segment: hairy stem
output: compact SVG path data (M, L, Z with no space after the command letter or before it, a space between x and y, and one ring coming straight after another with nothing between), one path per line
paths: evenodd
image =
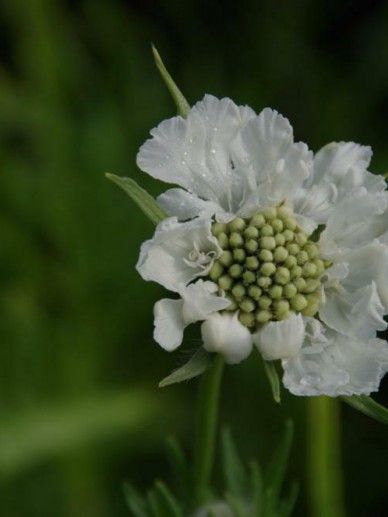
M200 383L198 398L196 438L195 454L194 459L194 498L197 505L203 503L206 499L209 492L209 486L214 460L217 429L218 411L221 381L224 364L223 358L218 355L214 359L212 364L202 377Z
M310 513L312 517L344 517L345 513L343 497L343 484L340 437L340 411L339 400L327 397L312 397L307 399L307 484L309 492Z

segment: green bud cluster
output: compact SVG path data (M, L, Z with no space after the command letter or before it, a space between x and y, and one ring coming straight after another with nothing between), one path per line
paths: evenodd
M318 311L320 300L320 279L329 264L319 258L319 248L298 226L292 212L284 206L266 208L255 213L250 219L236 218L227 224L215 222L212 226L212 231L224 253L214 263L209 273L210 279L218 284L219 289L224 292L230 301L227 311L238 311L241 323L253 330L272 320L284 320L296 312L308 316L314 316Z

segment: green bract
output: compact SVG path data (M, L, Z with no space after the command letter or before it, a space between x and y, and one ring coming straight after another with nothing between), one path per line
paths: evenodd
M212 232L225 252L214 264L209 274L210 279L218 283L219 288L226 293L231 302L228 311L239 311L239 320L246 326L253 329L272 320L283 320L295 313L301 313L306 316L314 316L318 311L320 299L320 279L329 264L319 258L319 247L299 228L292 212L283 206L266 208L256 213L249 219L237 217L227 224L215 222L212 226Z

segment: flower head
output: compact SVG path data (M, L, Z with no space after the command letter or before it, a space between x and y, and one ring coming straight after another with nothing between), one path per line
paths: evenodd
M237 106L229 99L220 100L208 95L193 107L186 118L174 117L161 123L139 151L137 162L141 169L156 178L180 186L168 190L158 198L159 205L171 216L159 225L153 238L143 244L137 268L144 279L156 281L168 289L179 294L181 298L160 300L155 307L155 339L167 350L174 350L182 341L184 328L192 322L202 321L202 336L205 349L223 354L227 362L236 363L248 356L255 344L265 360L282 359L285 386L296 395L335 395L367 394L378 389L381 378L388 369L388 347L386 342L376 337L376 332L387 328L383 316L388 313L388 198L385 181L367 171L372 154L370 148L351 143L331 143L314 155L304 143L294 143L292 128L287 119L268 108L257 115L250 108Z

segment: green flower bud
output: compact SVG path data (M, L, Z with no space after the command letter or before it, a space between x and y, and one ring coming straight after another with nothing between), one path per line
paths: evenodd
M303 232L299 232L295 234L295 240L299 246L303 246L305 245L307 241L307 237L305 233Z
M286 246L286 248L288 251L290 255L296 255L299 253L300 249L300 248L297 243L291 242L293 243L288 243Z
M262 294L262 289L259 287L255 285L253 285L249 287L248 292L249 295L253 300L258 301L260 298Z
M315 276L317 272L317 268L316 265L311 262L306 262L308 263L305 263L302 269L302 273L304 277L313 277Z
M302 276L302 269L300 266L296 265L297 266L293 266L290 271L290 275L292 279L297 278Z
M242 266L241 266L238 264L234 264L229 268L228 272L231 277L235 279L240 277L243 271Z
M229 267L233 262L233 256L231 251L226 249L218 260L219 263L226 267Z
M318 256L319 252L317 246L313 243L310 242L305 245L304 249L307 253L310 259L316 258Z
M253 256L248 256L246 259L245 266L246 264L247 269L251 270L255 270L258 269L259 265L259 262L257 258Z
M258 244L257 240L251 239L250 239L245 242L245 248L248 253L252 253L256 252L258 248Z
M269 296L273 299L276 300L280 299L282 297L283 289L282 287L278 285L275 285L271 287L270 288L268 291Z
M229 240L227 234L224 232L220 232L217 236L217 238L219 245L222 249L227 249L229 246Z
M272 280L270 277L262 276L257 279L257 285L263 289L266 289L271 286L272 282Z
M274 219L273 221L272 219L271 225L275 233L278 233L282 231L284 227L283 221L280 219Z
M262 249L272 250L275 249L276 245L276 241L275 241L274 237L269 236L265 236L260 239L260 245Z
M218 282L219 288L225 291L229 290L231 287L233 282L231 277L228 275L222 275L218 280Z
M290 217L286 217L285 219L284 217L284 224L287 229L293 231L296 229L297 225L297 224L294 218Z
M209 276L211 280L216 281L220 278L219 277L223 274L224 269L221 264L217 261L218 262L214 262L209 272Z
M271 306L272 302L271 298L270 298L266 296L262 296L257 302L259 307L262 309L267 309Z
M245 326L250 328L255 326L255 315L252 313L244 312L240 312L239 317L239 321Z
M236 300L240 300L245 296L246 292L245 287L241 284L238 284L234 285L231 291L232 294Z
M264 276L270 276L275 273L276 269L276 266L271 262L266 262L265 264L264 262L260 268L260 273Z
M260 232L263 237L266 236L271 236L274 234L274 230L272 226L268 224L266 224L261 228L261 232Z
M232 232L229 238L229 243L232 248L237 248L241 247L244 243L244 240L241 234L236 232Z
M294 237L294 233L289 229L287 229L283 231L283 235L285 239L286 242L288 242L292 241Z
M242 218L238 217L237 217L229 223L229 228L231 232L241 232L245 229L246 225L245 221Z
M306 284L303 290L303 292L308 293L313 293L320 285L320 280L310 278L306 280Z
M256 275L254 272L250 271L245 271L242 276L244 284L251 284L255 282L256 280Z
M302 294L298 293L290 300L290 304L293 309L299 312L303 310L306 307L308 303L306 299Z
M290 284L285 285L283 289L283 295L286 297L284 298L290 299L294 297L297 293L297 287L292 283L288 283Z
M325 269L324 262L320 259L316 258L312 260L312 263L316 266L317 270L316 276L320 276L324 273Z
M307 304L306 308L302 311L302 315L312 317L319 311L320 296L319 294L311 294L306 296L307 300Z
M302 250L297 254L297 261L299 265L302 265L308 261L309 257L306 251Z
M265 323L271 320L272 315L271 314L268 310L260 310L258 311L257 311L255 316L258 323Z
M284 263L285 266L291 270L293 267L297 265L297 260L295 256L293 255L289 255L286 259Z
M254 226L259 229L263 227L265 224L265 218L262 213L257 213L252 217L250 221L250 225Z
M277 209L273 207L266 207L268 208L264 208L262 211L263 214L266 219L270 220L274 219L277 215Z
M289 311L290 307L290 305L288 301L286 300L278 300L273 303L273 308L278 318L279 316L279 315L283 314Z
M298 277L293 280L293 284L297 287L298 291L302 291L302 293L306 286L306 280L302 277Z
M229 312L232 312L238 309L238 306L236 302L232 297L228 296L227 295L227 298L230 302L230 304L225 310Z
M246 313L253 312L256 308L256 304L249 298L245 298L239 303L240 309L244 312L248 312Z
M254 226L249 225L244 231L244 235L246 239L257 239L259 235L259 230Z
M275 278L276 282L282 285L283 285L287 284L290 280L290 272L287 268L283 267L278 267L275 273Z
M284 262L288 256L288 252L287 249L281 246L280 246L275 249L273 254L274 258L275 263Z
M273 260L273 256L272 252L266 249L262 249L261 251L260 249L259 256L260 260L264 262L272 262Z
M274 238L275 238L276 245L282 246L284 245L286 241L284 235L281 233L277 233L279 234L276 234Z
M281 321L287 319L294 314L293 311L288 310L281 313L277 312L276 315L277 319Z
M246 253L245 249L241 248L237 248L233 250L233 257L235 261L240 262L244 262L246 257Z
M226 233L227 229L227 225L223 223L215 222L214 224L213 222L211 229L212 233L214 236L218 236L221 232Z
M277 208L277 211L278 217L282 218L282 219L290 217L292 213L291 209L283 205Z

